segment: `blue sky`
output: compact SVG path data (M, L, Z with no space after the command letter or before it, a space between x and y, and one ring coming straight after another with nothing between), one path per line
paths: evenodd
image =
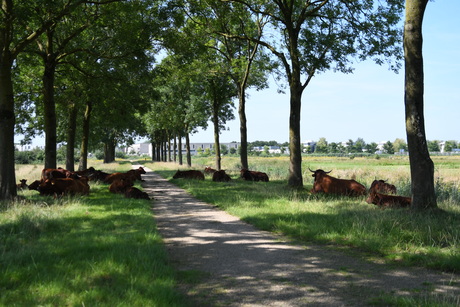
M302 96L301 133L301 141L314 140L324 137L329 142L338 142L362 138L367 142L394 141L397 137L406 140L404 106L404 69L397 74L389 70L387 66L379 66L370 61L356 64L354 74L343 74L330 71L314 77ZM428 140L460 140L460 20L457 15L460 10L460 0L437 0L428 2L423 25L424 47L425 90L424 107L426 135ZM278 94L276 86L273 82L271 88L261 91L249 91L246 110L249 142L259 140L284 142L288 141L289 101L289 94ZM235 110L236 119L227 124L228 130L221 132L220 141L225 142L239 141L239 121ZM190 137L192 142L213 142L213 129L211 123L206 131L201 130Z

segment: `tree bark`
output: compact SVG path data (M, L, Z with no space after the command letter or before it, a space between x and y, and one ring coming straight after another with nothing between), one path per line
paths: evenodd
M2 46L0 62L0 200L6 200L17 196L15 173L14 150L15 152L14 141L14 128L15 124L13 86L11 73L12 57L8 49L9 45Z
M179 165L183 165L182 147L182 137L180 134L178 137L178 157Z
M79 166L79 171L86 170L87 168L88 145L89 141L89 137L90 121L92 109L92 103L91 101L87 101L87 103L83 121L82 136L81 148Z
M214 99L213 108L212 113L213 111L212 120L214 128L214 136L215 156L215 166L217 170L221 170L221 158L220 151L219 130L219 118L218 114L219 110L219 103L215 97Z
M47 38L46 47L43 51L44 68L43 81L43 92L44 114L45 145L45 168L56 168L57 150L57 128L56 109L54 97L54 89L56 65L56 59L53 53L53 30L47 30Z
M66 169L70 171L74 171L75 165L75 148L76 130L77 112L77 108L75 103L69 103L69 121L67 129L67 137L66 160Z
M411 177L412 208L419 209L436 208L437 204L434 185L434 164L430 157L426 140L424 120L424 77L422 47L423 43L422 26L424 13L428 0L406 0L406 17L404 29L405 78L405 100L406 131L408 143Z
M190 167L192 166L191 158L190 145L190 141L189 134L187 133L185 134L186 142L186 154L187 166Z
M111 163L115 161L115 152L116 144L114 140L112 138L105 143L104 144L104 159L103 163Z
M240 143L241 141L240 150L240 157L241 167L244 169L249 169L248 162L248 152L247 129L247 120L245 112L245 102L246 104L245 89L240 87L238 90L239 102L238 110L240 122Z

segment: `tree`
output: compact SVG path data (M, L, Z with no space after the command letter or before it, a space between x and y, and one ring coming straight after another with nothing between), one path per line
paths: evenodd
M439 144L440 142L436 140L432 141L427 141L427 145L429 153L430 152L440 152L440 148Z
M395 152L400 152L401 150L406 151L407 151L407 144L405 140L398 138L393 142L393 145Z
M263 1L233 0L245 5L252 11L268 18L277 34L263 37L258 43L271 51L284 69L284 75L288 80L290 95L289 136L290 146L290 162L288 184L292 187L303 187L301 150L300 125L301 103L302 93L315 75L330 69L346 73L352 72L351 61L354 57L362 60L371 57L379 64L400 55L400 47L397 43L400 37L399 18L403 5L398 1L390 1L384 5L379 1L366 0L358 1L339 0L323 1L307 1L293 0L287 1L269 0Z
M321 137L316 144L315 151L315 153L327 153L327 150L328 144L325 137Z
M434 164L430 157L427 145L424 122L424 78L422 44L423 39L422 30L423 17L428 0L406 0L406 9L404 29L404 47L405 69L405 93L404 97L405 111L406 132L408 144L411 178L412 208L419 209L436 208L437 204L434 185Z
M88 1L66 1L53 3L54 10L48 15L43 16L36 11L37 2L33 1L24 1L2 0L2 5L0 25L0 139L0 188L0 200L8 199L17 195L15 178L14 163L14 137L15 119L14 96L12 76L12 69L15 64L19 54L23 52L26 48L48 29L52 28L55 24L78 7ZM94 3L99 1L90 1Z
M395 152L393 145L394 144L389 141L387 141L383 146L383 150L388 154L394 154Z
M366 149L368 153L372 153L372 154L376 152L378 147L378 144L374 142L370 142L372 143L366 144L365 149Z

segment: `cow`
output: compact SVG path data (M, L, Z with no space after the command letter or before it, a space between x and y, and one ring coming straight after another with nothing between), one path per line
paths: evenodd
M52 168L46 168L42 170L41 176L41 180L44 181L47 179L60 178L68 178L71 176L71 172L65 169L61 168L54 169Z
M178 170L173 177L173 179L183 178L186 179L192 179L203 180L205 179L204 175L201 171L195 170L186 170L184 171Z
M227 182L231 180L230 176L227 174L226 174L225 170L218 170L220 171L215 171L213 174L212 181L217 182Z
M269 180L269 178L267 174L263 172L253 171L251 171L247 169L241 169L240 172L241 178L248 181L259 181L268 182Z
M29 190L34 190L39 191L38 188L41 183L41 180L36 180L28 186Z
M128 188L133 186L133 182L132 180L128 178L124 179L123 178L118 180L113 181L111 185L109 187L109 192L117 194L117 193L121 194L125 193L125 192Z
M115 181L123 179L128 179L134 181L138 180L142 181L141 174L146 174L145 170L141 167L137 168L139 169L130 170L124 173L118 172L117 173L109 174L103 181L106 183L110 184L114 182Z
M88 175L88 177L90 181L105 181L105 180L110 174L99 170L95 170L92 174Z
M374 180L372 183L370 189L369 187L369 192L372 190L382 194L397 194L397 190L395 186L391 184L387 183L383 180Z
M395 208L400 207L410 207L412 199L409 197L393 195L390 195L379 193L377 189L377 185L373 185L369 190L369 195L366 201L369 205L371 203L380 207L391 207Z
M142 191L135 187L129 187L125 190L124 194L126 198L141 199L151 200L147 193Z
M89 178L94 175L97 171L93 168L95 167L90 167L85 170L79 171L70 172L70 175L67 177L77 179L83 176Z
M217 170L212 168L208 166L206 166L204 170L205 175L206 174L210 174L208 175L214 174Z
M28 186L27 183L26 185L27 179L22 179L21 178L20 183L17 184L17 189L19 189L23 190L29 187Z
M328 175L331 171L327 172L321 169L317 169L316 171L309 169L313 174L312 175L314 178L313 188L311 189L311 193L319 193L334 194L350 196L360 196L366 194L366 188L361 184L354 180L350 179L339 179Z
M371 204L371 203L380 207L407 207L411 206L412 199L409 197L393 195L389 195L383 194L376 192L371 192L368 197L366 201L367 203Z
M73 195L80 194L85 195L89 194L89 187L86 176L80 179L66 178L57 178L47 179L39 184L38 190L41 195L53 195L57 196L68 195Z

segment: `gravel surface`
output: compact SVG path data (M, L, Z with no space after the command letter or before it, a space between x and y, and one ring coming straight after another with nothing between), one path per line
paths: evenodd
M180 289L190 300L191 306L368 306L372 303L381 306L388 306L383 302L379 301L378 297L383 294L395 295L448 296L452 305L460 304L460 276L419 268L403 268L361 259L325 246L311 245L303 246L294 244L288 239L260 230L213 206L198 200L182 189L170 183L157 174L146 168L147 174L143 175L145 191L154 198L153 209L158 228L163 238L173 266L179 273L181 283Z

